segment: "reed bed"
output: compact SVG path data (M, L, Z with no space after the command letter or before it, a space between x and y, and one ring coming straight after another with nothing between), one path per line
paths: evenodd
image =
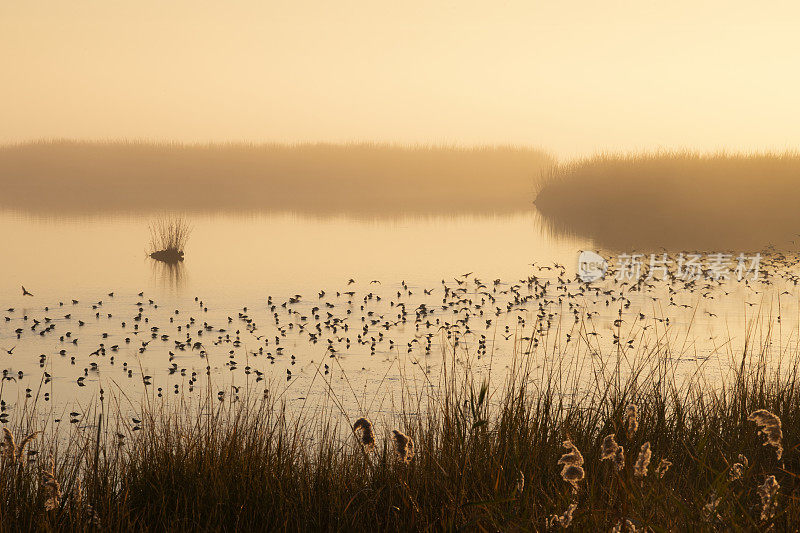
M184 250L191 233L191 226L183 217L177 216L162 216L149 224L150 240L150 257L159 261L170 264L175 264L183 260L184 256Z
M0 208L39 214L102 214L126 212L256 212L269 211L300 212L328 216L344 214L372 217L398 216L401 211L425 214L432 212L496 213L529 209L534 199L534 183L541 170L554 162L553 156L540 149L510 146L393 145L372 143L320 144L191 144L144 142L83 142L54 140L0 146L0 185L5 193L0 197Z
M653 153L601 154L555 165L543 173L535 204L555 229L594 238L601 246L627 249L638 247L655 249L660 246L676 249L760 249L770 244L788 246L800 231L800 217L792 202L800 193L800 152L755 153L702 153L687 151L662 151Z
M308 410L292 410L270 389L220 401L210 397L161 403L148 399L141 408L140 431L132 431L125 412L113 398L96 401L91 428L75 428L66 437L41 424L36 401L18 407L13 413L0 466L0 514L4 528L16 530L377 530L400 531L469 529L537 531L571 529L601 531L686 530L789 530L800 525L799 489L800 389L797 358L771 360L769 339L746 343L728 377L712 387L699 378L676 379L674 355L666 345L655 350L599 355L584 363L564 352L516 357L499 385L471 366L469 355L454 349L443 355L441 375L423 389L409 382L403 389L399 414L376 419L373 412L352 420L336 398ZM588 367L591 379L578 381L578 366Z

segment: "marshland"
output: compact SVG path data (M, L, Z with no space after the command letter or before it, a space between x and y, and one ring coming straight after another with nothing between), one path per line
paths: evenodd
M549 168L536 197L536 206L556 230L592 237L600 246L620 248L723 249L754 249L769 246L796 246L800 216L793 205L800 192L800 154L794 151L738 153L663 150L643 153L604 153L564 162Z
M800 189L796 4L741 2L600 3L594 2L253 2L54 2L3 3L0 19L0 118L0 531L794 531L800 526L800 217L795 205Z
M431 212L508 213L529 207L539 172L554 162L553 156L538 148L493 145L475 146L406 145L379 143L302 143L292 144L234 143L82 142L66 140L48 140L0 146L0 174L3 178L4 193L0 198L0 207L6 210L19 210L44 216L54 213L65 215L178 212L222 213L233 212L257 214L266 211L296 213L308 216L347 216L375 217L389 211L424 215ZM492 187L495 176L502 176L502 187Z
M731 249L727 276L715 276L704 262L693 280L678 272L678 251L665 272L652 271L645 252L638 279L625 272L620 249L597 248L592 236L559 231L534 206L534 193L568 181L549 181L552 169L531 171L530 206L503 213L462 212L423 216L385 209L381 216L359 216L147 210L114 216L66 212L50 218L17 210L3 213L12 252L3 264L5 279L24 280L27 294L6 286L0 340L5 351L0 418L7 429L1 509L17 528L194 529L499 529L503 530L590 529L784 528L796 522L797 357L800 307L795 296L800 256L792 246L739 249L750 260L737 275L739 250ZM578 251L596 249L611 265L603 278L586 284L576 276ZM172 265L147 256L158 249L181 249L185 259ZM780 421L780 429L759 433L760 410ZM48 256L58 256L61 267L54 270Z

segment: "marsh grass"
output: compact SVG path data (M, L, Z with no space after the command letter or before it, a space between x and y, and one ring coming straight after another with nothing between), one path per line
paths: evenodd
M177 216L162 216L149 224L150 241L149 245L150 249L150 257L166 263L176 263L183 260L185 247L191 234L191 226L183 217Z
M541 170L555 162L553 157L540 149L510 146L400 145L369 143L333 144L248 144L244 143L194 144L142 142L82 142L53 140L0 146L0 207L36 213L96 214L100 213L181 211L253 213L263 211L300 212L324 216L343 214L370 217L398 216L402 212L425 214L459 212L493 213L526 210L533 203L534 183Z
M210 396L162 403L148 399L141 407L141 431L132 431L118 403L104 399L86 417L95 423L87 429L74 428L67 438L40 424L35 402L16 408L10 428L17 441L37 431L27 450L38 452L25 462L4 459L0 467L0 514L7 529L80 530L96 527L113 530L450 530L454 529L540 531L549 528L605 531L647 527L657 530L736 529L795 529L800 522L800 508L796 496L800 463L795 449L800 441L800 386L797 361L775 367L769 359L767 343L747 343L728 379L712 387L699 379L677 380L668 348L624 354L619 350L588 362L593 379L581 384L573 374L579 360L560 352L515 358L503 383L496 385L471 367L468 356L456 350L443 355L441 374L423 390L409 382L402 393L400 413L380 419L372 414L370 446L363 446L364 421L352 421L339 398L300 411L288 409L282 397L267 390L220 401ZM779 458L749 416L762 408L782 421L783 456ZM649 461L671 463L662 475L641 475ZM611 459L615 444L630 451L619 466ZM566 468L581 468L582 475L561 479ZM414 440L414 456L408 456L408 443L397 434ZM52 501L56 487L61 496L56 507Z
M554 229L594 238L602 246L627 249L632 247L655 248L662 246L674 249L741 248L758 250L770 244L788 245L800 231L800 214L793 203L800 193L800 152L754 153L702 153L687 151L660 151L662 152L619 154L607 153L554 165L543 172L535 203Z

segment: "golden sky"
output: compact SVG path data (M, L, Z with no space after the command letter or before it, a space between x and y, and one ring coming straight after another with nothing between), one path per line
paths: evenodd
M800 6L797 2L703 1L439 1L200 1L25 0L0 2L0 143L42 138L182 140L186 141L382 141L412 143L510 143L542 146L566 157L601 150L669 148L729 149L800 148Z

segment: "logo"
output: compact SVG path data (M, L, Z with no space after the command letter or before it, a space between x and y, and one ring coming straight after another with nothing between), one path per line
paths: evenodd
M578 276L583 282L588 283L601 279L608 270L608 262L601 256L593 251L585 250L580 253L578 261Z

